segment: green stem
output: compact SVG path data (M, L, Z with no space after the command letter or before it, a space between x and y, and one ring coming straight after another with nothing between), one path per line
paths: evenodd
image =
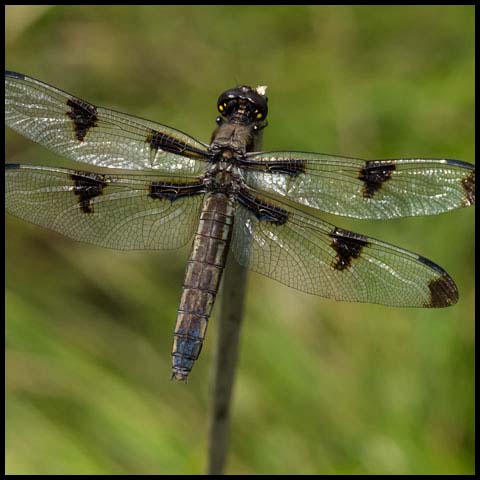
M228 451L230 415L232 392L236 373L241 327L243 318L244 302L247 280L247 270L238 264L230 253L224 273L222 296L220 308L220 321L217 339L212 395L213 395L209 429L208 461L207 474L223 474ZM253 150L260 151L262 142L262 129L256 133Z
M208 474L223 474L229 441L229 426L232 391L235 378L242 320L247 276L247 270L236 262L234 258L230 255L224 274L221 304L221 315L217 340L217 348L215 360L212 400L213 406L210 420Z

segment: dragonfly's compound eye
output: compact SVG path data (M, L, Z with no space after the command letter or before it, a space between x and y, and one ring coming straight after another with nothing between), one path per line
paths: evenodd
M229 98L223 99L221 98L218 103L217 107L219 112L223 115L229 115L236 107L238 103L238 99L236 98Z
M266 118L268 110L267 103L268 99L264 94L264 89L256 90L246 86L241 86L236 88L225 91L220 96L217 103L217 107L219 111L224 117L228 117L238 109L242 115L247 115L250 121L262 121Z
M251 103L254 107L253 114L253 119L259 121L264 120L267 116L268 111L268 107L267 102L268 100L266 96L259 95L255 90L249 93L247 98Z

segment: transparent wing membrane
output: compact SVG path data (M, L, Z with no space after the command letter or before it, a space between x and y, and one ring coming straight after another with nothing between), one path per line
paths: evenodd
M320 219L288 206L274 201L270 198L267 203L284 212L281 222L262 221L253 210L238 206L235 219L232 250L239 263L252 270L272 278L290 287L312 294L344 301L374 303L392 306L413 307L443 307L456 303L458 294L455 284L445 271L428 259L386 243L338 228Z
M454 209L471 205L475 202L475 173L474 166L468 163L455 160L441 159L403 159L370 161L319 154L296 152L262 152L249 154L245 166L245 180L250 187L286 199L333 214L363 219L379 219L436 214Z
M133 170L154 170L161 173L179 175L196 175L204 172L207 166L205 159L207 147L186 134L160 124L104 108L95 106L42 82L21 74L6 71L5 80L5 113L6 125L28 138L69 159L95 166Z
M175 197L158 194L158 185L167 185L168 181L163 182L157 177L129 175L107 175L57 168L17 165L6 165L6 208L8 212L20 218L49 229L73 239L104 247L121 250L156 249L174 249L185 245L193 236L198 222L203 196L202 194ZM178 192L180 182L174 187ZM188 187L189 183L185 181L184 188Z

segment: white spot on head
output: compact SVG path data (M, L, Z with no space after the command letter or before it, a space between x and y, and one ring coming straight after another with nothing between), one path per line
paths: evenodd
M267 88L269 88L266 86L257 86L255 90L260 95L265 96Z

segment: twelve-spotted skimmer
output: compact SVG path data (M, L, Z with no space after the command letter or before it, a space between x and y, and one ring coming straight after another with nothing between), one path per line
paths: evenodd
M264 152L254 151L255 140L267 124L267 99L264 88L237 87L221 94L216 105L220 113L209 146L167 126L96 106L25 75L7 71L5 75L6 99L6 124L23 135L72 160L107 169L107 173L30 165L6 164L6 209L12 214L77 240L115 249L175 249L194 239L186 269L174 336L172 378L185 380L199 355L229 249L240 264L304 292L344 301L377 303L391 306L444 307L457 303L458 293L455 283L443 269L426 258L375 239L335 227L319 218L314 210L361 219L379 219L434 214L475 204L475 171L473 165L458 160L428 159L365 160L312 153L282 151Z

